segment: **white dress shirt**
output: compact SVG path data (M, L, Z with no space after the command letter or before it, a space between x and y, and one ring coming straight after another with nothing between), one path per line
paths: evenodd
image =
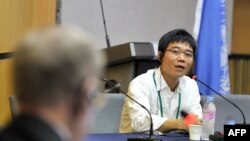
M176 119L178 107L180 103L180 110L178 111L184 110L189 113L195 113L200 119L202 116L202 109L200 103L200 95L198 89L197 83L193 80L186 76L181 77L178 85L174 92L172 92L167 84L161 74L160 68L148 70L146 73L140 75L130 82L128 91L128 95L129 95L141 104L145 106L149 110L152 115L153 125L153 129L156 130L168 119ZM119 132L123 133L147 131L150 127L150 117L146 110L128 98L126 97L122 112ZM161 116L161 108L158 93L160 93L162 104L163 116ZM178 119L182 117L179 111L178 115Z

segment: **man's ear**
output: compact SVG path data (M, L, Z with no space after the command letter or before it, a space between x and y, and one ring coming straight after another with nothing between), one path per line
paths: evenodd
M161 63L163 56L163 52L162 51L158 51L157 57L160 63Z
M72 115L75 116L79 115L81 113L87 109L92 96L91 93L92 95L94 90L95 91L97 86L97 82L98 82L96 78L91 76L90 76L86 78L85 78L83 82L80 85L79 83L79 88L77 88L77 90L73 96L72 111Z
M93 76L88 76L90 77L87 77L82 85L82 87L85 91L88 97L92 97L89 95L91 94L95 91L96 91L98 85L98 81L99 82L97 78Z

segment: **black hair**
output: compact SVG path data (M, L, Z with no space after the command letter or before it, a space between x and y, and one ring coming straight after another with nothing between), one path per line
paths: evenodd
M193 53L195 54L197 45L195 40L192 35L187 32L186 30L182 29L176 29L174 30L173 30L163 35L159 41L158 46L158 51L161 51L162 52L160 56L160 60L162 59L163 55L163 54L167 48L170 43L179 42L184 43L184 42L189 44L192 48L193 49Z

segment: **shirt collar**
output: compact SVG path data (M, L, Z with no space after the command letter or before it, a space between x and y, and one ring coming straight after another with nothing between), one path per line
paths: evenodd
M155 78L154 78L156 82L156 87L157 91L159 91L166 88L170 90L170 89L166 83L161 73L160 67L156 69L155 72Z
M171 91L169 86L168 86L161 73L160 67L158 67L155 71L155 78L154 78L156 82L157 87L156 85L157 92L158 91L160 91L166 88L168 90L166 91ZM174 93L179 92L182 84L182 79L181 77L178 85Z

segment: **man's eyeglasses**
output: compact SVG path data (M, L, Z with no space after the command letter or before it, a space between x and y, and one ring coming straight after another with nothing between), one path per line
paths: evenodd
M181 54L182 53L183 53L185 58L187 58L192 59L194 56L193 52L189 51L185 51L183 52L177 49L168 49L170 50L166 50L164 51L169 51L170 52L174 55L177 56Z

